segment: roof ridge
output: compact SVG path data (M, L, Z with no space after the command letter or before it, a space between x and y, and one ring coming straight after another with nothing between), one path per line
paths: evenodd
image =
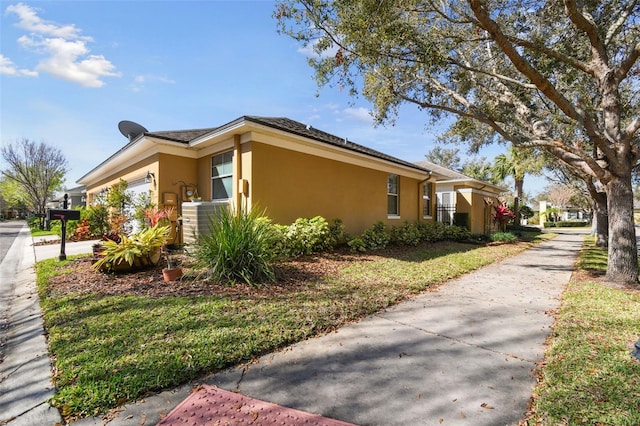
M349 140L347 137L341 137L312 126L287 117L271 117L249 116L242 116L245 119L274 128L314 139L321 142L336 146L343 147L350 150L398 164L426 171L430 170L417 164L403 160ZM284 121L295 126L286 126L278 122Z

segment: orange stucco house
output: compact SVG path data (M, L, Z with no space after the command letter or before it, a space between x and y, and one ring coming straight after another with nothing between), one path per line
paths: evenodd
M495 230L494 215L494 207L501 203L500 196L508 190L497 185L475 179L460 173L435 164L425 160L414 164L430 170L437 179L435 187L435 206L434 219L440 222L464 226L468 228L472 234L488 234ZM465 223L456 223L460 221Z
M150 132L138 125L129 135L129 141L124 147L79 179L78 183L86 186L87 204L91 203L97 194L124 178L128 183L128 189L134 192L149 192L155 205L176 207L176 215L183 218L182 237L187 244L194 235L207 229L209 215L221 206L258 207L276 223L289 224L301 217L323 216L330 221L337 218L342 220L348 233L357 235L380 220L391 226L413 221L434 220L436 176L427 168L395 158L287 118L243 116L218 127L190 130Z

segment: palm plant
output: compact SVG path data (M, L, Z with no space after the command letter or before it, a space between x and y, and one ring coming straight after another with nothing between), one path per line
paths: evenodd
M525 175L530 174L537 175L541 173L543 165L543 156L536 156L536 152L530 149L516 148L511 144L506 154L501 154L496 157L494 161L494 165L492 170L496 178L503 180L510 176L514 178L515 183L514 192L514 206L513 211L516 223L520 222L520 201L523 195L523 188Z

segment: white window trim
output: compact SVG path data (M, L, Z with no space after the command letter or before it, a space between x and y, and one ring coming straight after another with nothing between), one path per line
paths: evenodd
M423 185L423 194L422 196L423 204L425 199L428 199L430 204L430 208L431 214L429 215L425 215L423 214L422 217L424 219L433 219L433 212L434 208L431 196L431 190L429 196L424 196L424 191L427 186L427 185L431 184L433 190L434 185L433 182L424 182ZM424 213L424 208L423 206L422 210Z
M387 183L388 185L388 180L390 176L395 176L397 179L397 193L390 193L387 189L387 209L388 211L388 198L391 194L396 196L396 208L398 212L397 214L391 214L387 212L387 219L398 220L396 219L401 219L400 212L400 176L396 174L390 173L387 178Z
M231 178L233 184L233 161L234 153L232 149L228 151L220 152L211 156L210 169L210 174L212 174L213 168L213 159L218 156L221 156L230 152L231 152L232 158L231 162L232 164L232 169L231 173L224 175L213 177L215 176L210 176L211 185L210 194L211 199L213 202L222 201L222 202L230 200L234 197L232 196L228 197L223 199L224 198L217 198L219 199L214 198L214 180L222 180L226 178ZM233 188L231 192L233 195Z

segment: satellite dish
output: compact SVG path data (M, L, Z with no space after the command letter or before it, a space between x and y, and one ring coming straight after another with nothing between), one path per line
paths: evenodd
M137 123L130 121L124 120L119 122L118 127L121 133L131 141L135 140L139 136L149 131L141 125Z

